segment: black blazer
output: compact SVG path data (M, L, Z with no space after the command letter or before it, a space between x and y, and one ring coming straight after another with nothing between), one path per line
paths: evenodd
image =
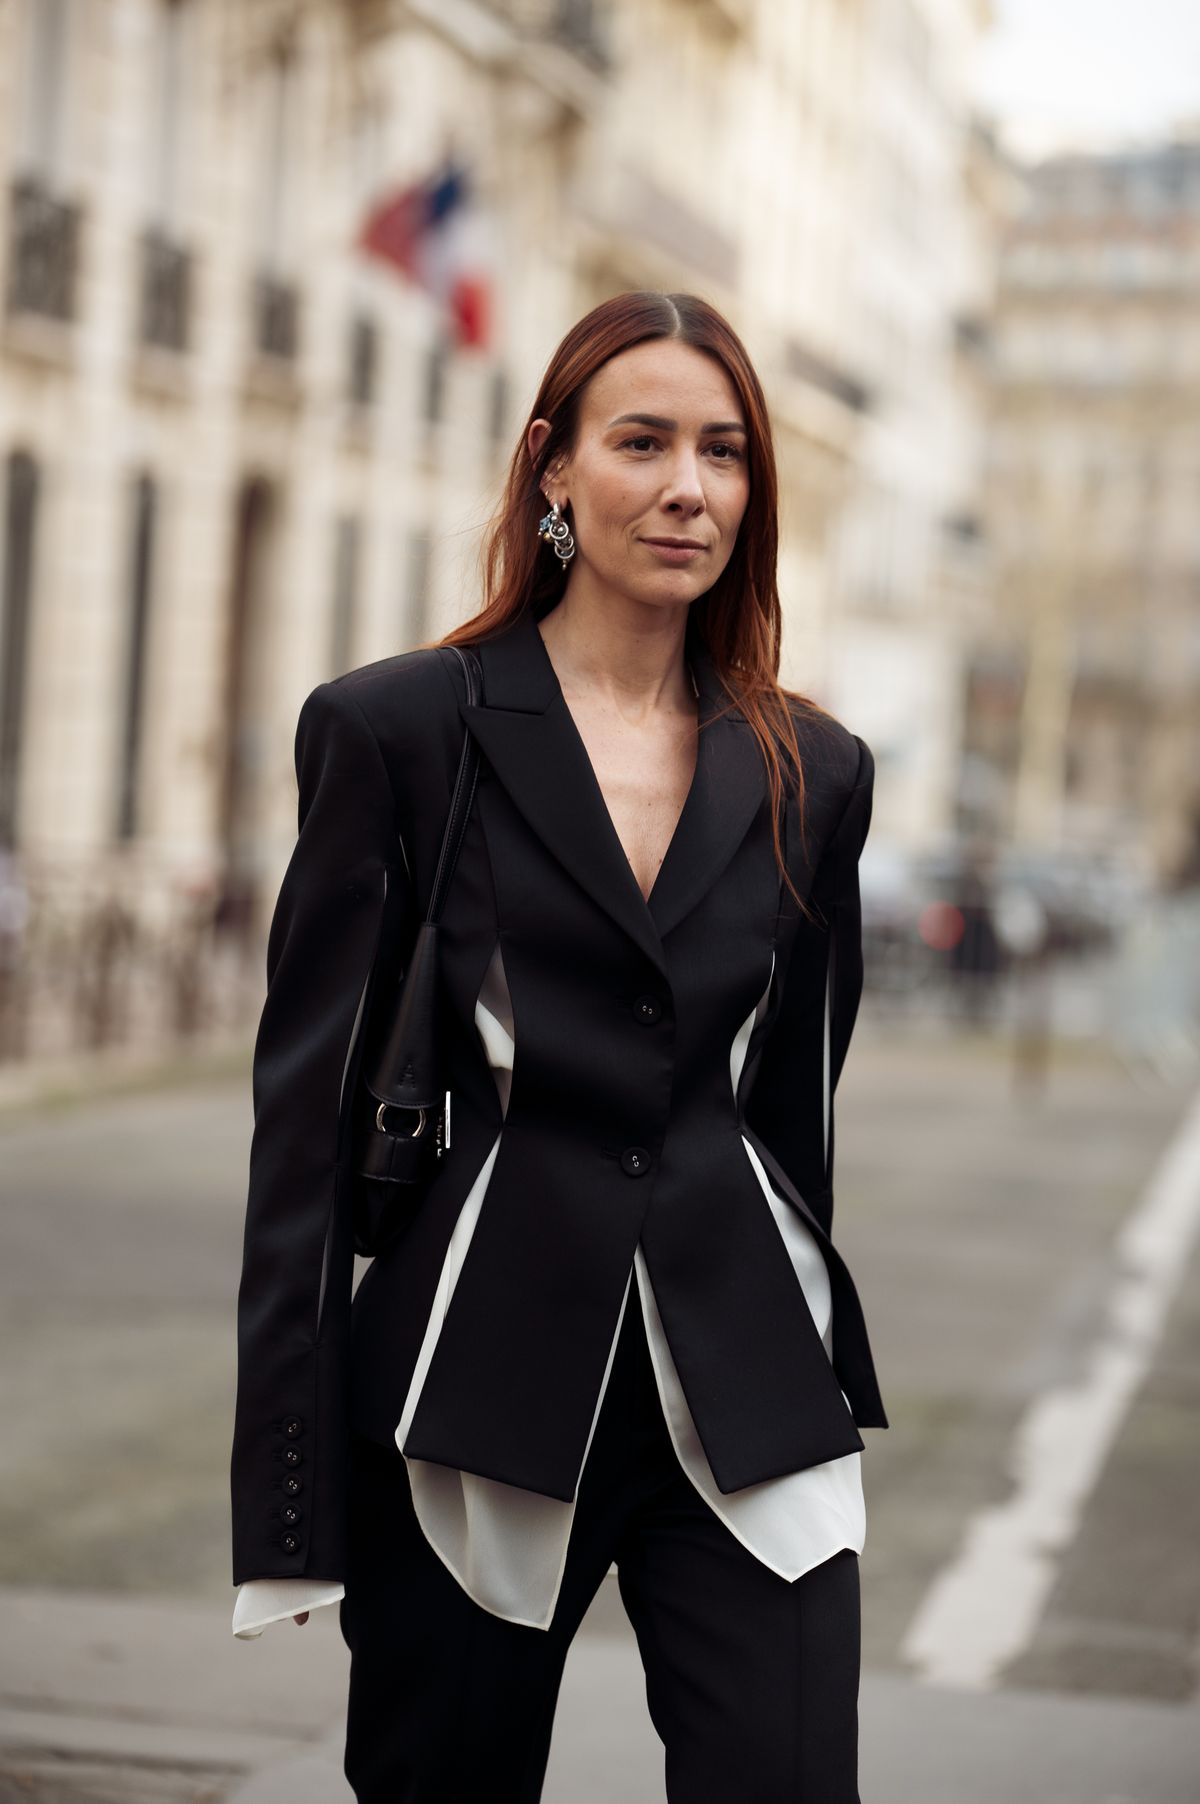
M458 658L434 647L386 658L319 685L304 700L295 737L300 832L278 896L267 947L268 988L253 1054L254 1119L238 1316L238 1381L231 1468L234 1577L345 1577L345 1473L350 1425L392 1446L455 1218L498 1133L502 1138L485 1200L421 1393L404 1451L566 1500L573 1497L628 1274L639 1238L691 1413L722 1493L864 1448L859 1426L887 1426L855 1283L832 1243L832 1141L825 1143L826 984L830 981L828 1083L837 1086L863 983L857 862L870 817L874 765L867 745L835 721L797 712L808 794L803 841L793 798L785 811L788 870L820 918L807 923L784 888L773 857L766 767L742 715L711 716L725 702L705 647L687 636L703 722L694 781L648 902L643 900L530 610L480 647L484 700L469 707ZM366 1269L352 1302L350 1107L367 1032L393 1000L405 948L425 910L466 722L483 753L475 805L440 929L445 1055L453 1099L451 1144L410 1227ZM824 1252L833 1291L831 1364L742 1140L743 1133ZM474 1024L474 1004L498 939L513 1005L515 1061L506 1115ZM748 1047L736 1098L730 1080L730 1043L765 988L775 958L769 1006Z

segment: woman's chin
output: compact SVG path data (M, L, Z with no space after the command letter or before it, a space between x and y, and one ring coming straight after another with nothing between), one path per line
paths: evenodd
M647 581L643 574L629 590L647 603L676 605L689 602L704 591L710 584L706 581L701 581L695 571L683 569L666 569L654 575Z

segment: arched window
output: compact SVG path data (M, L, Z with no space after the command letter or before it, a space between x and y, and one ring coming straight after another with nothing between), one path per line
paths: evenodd
M133 838L139 830L139 794L145 708L146 670L152 588L154 543L157 517L157 486L153 478L144 474L138 477L133 488L128 565L128 602L126 646L122 686L122 712L116 788L115 834L120 841Z
M24 452L15 452L8 458L6 470L3 561L0 596L0 846L11 848L17 844L19 779L26 699L27 664L40 471L32 458Z

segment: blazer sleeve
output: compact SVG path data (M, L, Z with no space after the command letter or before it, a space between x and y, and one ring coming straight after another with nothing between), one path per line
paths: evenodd
M810 897L817 924L800 919L787 970L778 1014L765 1042L747 1108L747 1120L772 1151L827 1232L831 1234L833 1205L834 1096L856 1021L863 984L862 923L858 863L871 821L875 765L869 746L855 735L859 753L857 771L839 818L820 859Z
M345 1580L345 1481L348 1447L348 1363L354 1260L349 1188L349 1114L361 1054L360 1033L389 893L403 873L392 793L379 745L356 700L336 681L317 686L301 705L295 738L299 833L279 890L267 940L267 989L252 1056L253 1117L241 1276L237 1302L237 1381L231 1468L233 1583L253 1578L313 1578L336 1584Z

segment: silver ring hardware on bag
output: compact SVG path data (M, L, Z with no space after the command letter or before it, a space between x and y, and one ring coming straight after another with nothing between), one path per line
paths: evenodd
M396 1106L385 1101L380 1103L376 1112L375 1121L376 1128L382 1132L388 1132L383 1119L387 1109ZM427 1111L423 1108L418 1108L417 1113L419 1117L417 1124L410 1135L404 1137L415 1139L424 1131L427 1119Z

